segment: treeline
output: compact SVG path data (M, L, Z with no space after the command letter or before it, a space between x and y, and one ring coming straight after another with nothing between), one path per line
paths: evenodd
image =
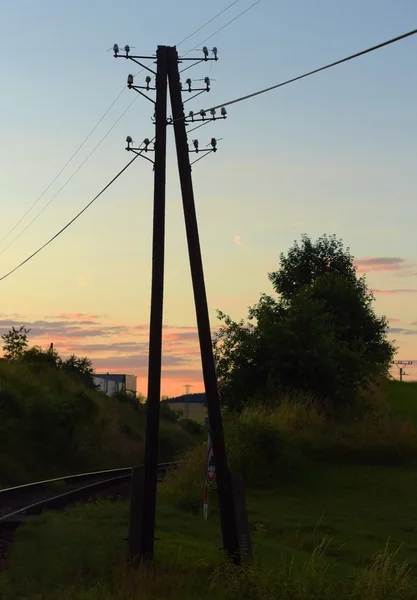
M28 335L31 331L22 325L18 330L14 327L7 333L2 335L3 343L3 360L10 362L18 362L26 364L39 371L42 367L49 367L60 370L72 377L74 377L89 389L96 389L97 387L94 382L94 371L91 360L86 357L80 358L73 354L67 359L62 359L52 345L47 350L43 350L40 346L34 346L29 348Z
M166 396L161 401L173 404L178 404L186 402L198 404L205 404L206 400L206 393L192 393L188 395L182 395L170 398Z

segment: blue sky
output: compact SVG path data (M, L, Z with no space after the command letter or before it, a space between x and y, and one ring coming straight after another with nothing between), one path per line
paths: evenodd
M229 118L202 129L198 136L202 146L214 135L223 138L217 153L198 163L193 172L213 326L217 307L240 319L263 291L270 292L267 272L277 267L279 254L305 231L314 237L326 232L340 235L357 258L402 258L401 263L372 263L368 277L370 287L390 293L377 294L376 310L395 320L401 358L417 358L415 295L417 288L415 225L417 216L415 155L417 81L415 77L416 36L357 60L230 108ZM0 18L3 47L0 60L3 88L0 100L0 193L5 217L0 224L0 239L44 190L122 89L128 73L139 69L105 51L115 43L132 45L139 54L152 54L158 44L175 44L227 6L227 0L199 3L183 0L142 4L138 2L18 0L0 7ZM1 285L5 320L15 312L28 323L59 314L87 314L112 323L145 324L149 321L152 172L145 160L139 161L56 243ZM417 27L417 4L410 0L349 2L296 0L284 2L261 0L255 7L206 43L218 47L220 60L212 66L203 65L187 72L193 78L212 77L212 92L189 106L195 110L220 103L294 76ZM90 159L36 222L0 258L1 272L8 270L59 229L115 175L128 160L124 141L128 134L138 141L153 135L150 103L139 97ZM165 321L169 327L195 327L195 322L173 141L169 142L167 204L167 255ZM30 215L34 216L74 171L135 97L127 89L71 164ZM188 51L253 3L242 0L179 48ZM179 365L175 385L199 380L198 346L193 336L188 337L189 362ZM112 356L109 332L101 350L94 346L99 366L122 366L123 352ZM124 365L139 375L139 387L145 388L146 368L133 358ZM79 352L87 346L80 341Z

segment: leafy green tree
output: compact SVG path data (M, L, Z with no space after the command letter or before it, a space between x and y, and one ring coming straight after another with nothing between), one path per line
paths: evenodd
M4 359L11 361L21 359L28 345L28 334L31 330L22 325L18 330L13 326L11 330L8 333L1 335L4 342L3 347Z
M61 360L58 353L52 347L45 351L39 346L33 346L33 347L25 351L22 356L22 361L34 366L41 368L45 365L54 368L60 368L60 364Z
M86 357L80 358L72 354L69 358L64 361L60 360L60 368L65 372L71 375L75 376L83 381L84 385L90 389L94 389L97 387L94 382L94 370L92 365L92 361Z
M365 277L357 277L352 255L335 236L323 236L314 244L307 236L303 236L301 245L295 243L286 256L281 254L280 270L268 275L279 297L262 295L258 304L250 309L247 321L235 322L221 312L219 317L223 324L213 342L222 399L230 408L239 410L248 398L257 396L263 400L277 396L276 391L303 391L314 395L325 403L336 405L350 403L360 388L364 388L382 374L386 374L396 349L387 339L388 324L385 317L376 317L372 306L374 298L367 289Z
M301 239L301 243L295 242L286 255L281 252L280 257L280 268L268 275L276 293L280 295L281 304L287 305L300 291L314 283L321 275L337 275L355 286L358 280L350 249L344 247L342 240L337 239L335 235L322 235L315 243L304 233Z

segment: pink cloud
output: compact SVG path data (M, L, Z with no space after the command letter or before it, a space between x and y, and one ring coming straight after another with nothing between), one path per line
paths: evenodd
M417 330L413 329L401 328L390 328L389 331L390 334L400 334L412 336L417 335Z
M397 257L365 257L363 258L355 259L354 262L357 267L359 273L363 273L371 271L381 272L382 271L397 271L402 270L408 268L406 264L404 259Z
M390 323L398 323L402 320L395 318L389 318L388 321Z
M238 235L234 237L234 240L233 240L236 245L241 246L243 245L241 240L240 235L239 237Z
M79 313L62 313L54 316L44 317L50 319L56 319L56 318L65 320L76 321L94 321L104 315L91 314Z
M18 315L0 315L0 335L10 330L12 326L19 327L23 324L30 329L29 338L30 345L41 345L45 350L52 341L56 350L64 358L72 354L90 357L97 372L125 372L135 374L138 378L138 388L146 394L149 341L149 324L102 321L100 315L79 313L62 313L55 316L49 316L42 320L18 320ZM197 327L184 325L178 326L166 324L163 330L163 390L171 395L177 395L183 392L181 385L191 383L196 386L196 391L203 391L201 372L200 350Z
M390 295L409 294L413 294L417 293L417 289L390 289L384 290L374 289L369 290L374 294L377 295Z

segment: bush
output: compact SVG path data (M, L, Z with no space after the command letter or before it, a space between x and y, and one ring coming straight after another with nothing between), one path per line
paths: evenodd
M164 401L163 400L160 404L160 418L166 420L166 421L177 422L179 418L179 412L172 410L170 406Z
M228 456L230 468L242 474L246 484L255 485L266 484L281 478L284 472L288 470L284 460L284 441L278 430L271 424L265 411L261 409L246 409L239 415L230 414L225 421L225 431Z
M409 422L392 414L383 397L375 395L373 400L368 398L365 410L356 414L351 411L336 420L328 415L308 396L288 396L272 402L270 409L253 405L239 413L226 412L223 417L229 466L231 470L241 473L247 486L274 486L305 475L313 461L356 463L368 465L390 465L410 462L417 458L417 429ZM175 506L200 513L204 489L204 459L206 447L205 442L183 455L184 463L168 476L163 492Z
M1 442L0 465L0 485L6 486L80 472L115 468L139 464L143 455L145 424L145 406L132 399L125 401L86 388L82 382L59 370L40 363L34 375L33 365L17 361L0 361L0 436ZM173 460L179 451L183 451L194 443L193 438L177 424L161 420L161 461Z
M203 428L203 426L199 423L191 419L186 418L182 418L179 422L180 427L186 431L191 435L197 436L202 434Z
M189 448L193 447L195 444L193 437L176 423L174 423L167 421L160 421L160 428L159 451L159 461L164 462L177 459L179 455Z
M182 464L175 470L168 471L165 481L161 486L160 491L161 496L170 504L178 507L194 514L201 514L202 508L205 481L204 470L204 461L206 450L206 445L201 444L185 452L181 457Z

